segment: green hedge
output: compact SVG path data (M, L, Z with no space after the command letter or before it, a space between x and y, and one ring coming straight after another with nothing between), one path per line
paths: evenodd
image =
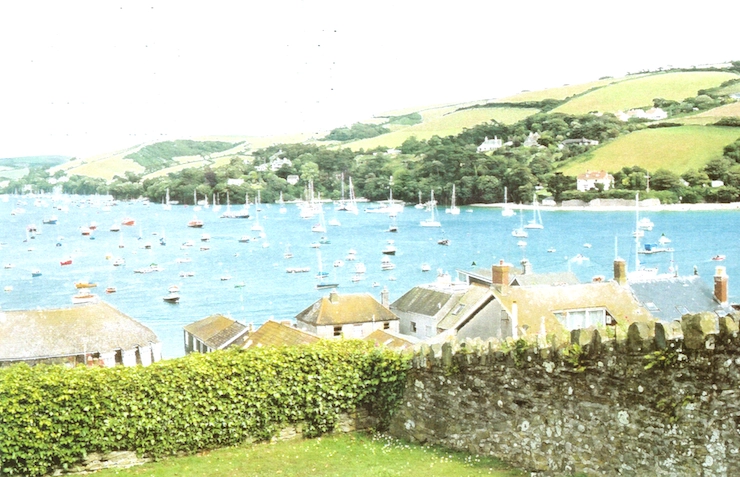
M0 473L14 475L43 475L55 468L66 468L81 461L87 453L131 449L142 455L156 457L236 444L249 438L268 439L285 424L305 421L307 435L317 435L332 429L341 413L364 405L385 424L402 396L409 358L362 341L321 341L310 346L221 351L159 362L148 367L76 368L17 365L0 370Z

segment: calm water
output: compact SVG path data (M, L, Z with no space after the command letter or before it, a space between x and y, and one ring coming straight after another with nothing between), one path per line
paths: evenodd
M469 269L472 265L488 267L501 258L516 265L524 256L530 260L536 272L574 271L584 282L596 275L611 277L616 241L619 255L628 261L628 270L635 267L634 212L590 212L542 211L544 230L529 230L526 247L520 247L510 231L532 217L526 210L513 217L502 217L499 209L463 208L461 215L438 214L442 228L423 228L419 224L429 213L409 207L394 220L380 214L335 212L330 204L324 205L327 234L310 231L320 218L301 219L296 205L287 205L287 213L280 214L278 205L263 205L258 219L265 236L251 230L256 221L254 205L249 220L218 218L222 212L204 208L196 214L205 224L202 230L186 226L196 213L192 207L174 206L167 212L158 204L122 203L108 208L78 198L45 196L41 200L12 198L0 204L0 265L13 264L14 268L0 268L0 286L13 289L0 295L0 306L5 310L72 306L76 280L98 283L93 292L125 313L148 325L161 339L165 358L183 355L182 326L217 312L256 326L269 318L290 319L329 291L315 289L320 254L329 281L339 283L339 293L369 292L379 299L381 287L388 286L391 302L415 285L434 280L437 270ZM655 243L663 232L672 242L674 263L682 274L692 274L694 265L709 285L716 265L724 265L730 276L730 299L735 301L740 294L739 244L735 240L740 218L737 211L704 212L644 212L656 225L644 238ZM672 257L666 254L640 255L642 263L667 271ZM382 249L393 239L398 251L391 259L397 268L388 272L381 270ZM171 285L181 286L181 303L169 304L162 300ZM362 281L353 282L354 264L364 262L367 271ZM111 225L120 223L126 216L137 220L134 226L121 226L121 232L110 232ZM156 262L164 270L142 275L133 271ZM90 237L82 236L80 228L95 223L99 226ZM310 273L286 274L287 267L310 267ZM332 242L317 249L310 246L324 235ZM56 226L41 223L54 214L59 218ZM351 248L357 252L356 262L345 260ZM727 255L723 263L710 260L716 254ZM124 258L125 266L113 266L114 258ZM39 233L33 236L26 231L34 223ZM442 237L450 240L449 247L436 244ZM430 264L432 272L421 272L422 263ZM386 232L392 223L398 226L398 233ZM339 219L341 226L328 226L330 219ZM73 264L63 267L59 263L71 257ZM105 294L107 286L116 287L117 293ZM202 233L211 235L210 242L201 242ZM579 254L589 258L580 262L572 259ZM344 267L333 267L336 260L344 260ZM253 239L248 243L238 242L245 235ZM288 247L295 257L283 258ZM181 272L193 272L193 277L180 277ZM181 258L191 258L190 263L177 263ZM31 277L35 268L43 275ZM167 245L158 244L163 235ZM193 247L181 246L191 240Z

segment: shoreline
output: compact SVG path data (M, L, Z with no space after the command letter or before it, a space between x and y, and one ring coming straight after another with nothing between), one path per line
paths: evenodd
M710 211L733 210L740 210L740 202L735 202L731 203L711 203L689 204L676 204L640 205L638 210L649 212L663 212ZM545 206L541 205L536 206L542 211L581 211L592 212L635 211L635 205L596 205L570 206L554 205L556 206ZM479 204L470 204L470 207L485 208L498 208L503 209L504 203L486 204L477 203ZM510 203L507 206L514 210L533 210L535 207L531 204L518 204L514 205Z

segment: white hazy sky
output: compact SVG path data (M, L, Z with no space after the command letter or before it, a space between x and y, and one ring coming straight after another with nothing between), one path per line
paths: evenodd
M338 1L207 1L92 1L3 2L0 6L0 157L45 154L85 156L151 140L212 134L249 135L320 131L349 124L392 109L500 97L518 92L577 83L672 65L685 67L740 59L735 25L740 15L740 6L734 2L652 2L503 1L405 2L400 0L364 2Z

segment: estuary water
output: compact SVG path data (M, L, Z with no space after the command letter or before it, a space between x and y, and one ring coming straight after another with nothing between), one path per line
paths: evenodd
M71 307L77 281L97 283L92 293L151 328L162 342L165 359L183 355L183 326L217 312L256 326L269 319L291 319L330 291L316 289L318 271L328 272L325 282L338 283L338 293L370 293L378 299L383 286L388 288L392 302L414 286L434 281L440 271L456 276L455 270L488 267L502 259L517 266L524 257L530 261L535 272L573 271L583 282L600 275L610 279L615 254L627 260L629 270L635 269L637 256L644 266L657 267L662 274L677 266L679 274L699 273L710 286L716 265L727 267L731 302L740 296L739 242L740 212L731 210L644 212L655 224L652 231L646 231L641 243L656 242L664 233L675 252L636 255L634 212L563 211L545 208L541 213L544 229L529 229L527 238L514 238L511 231L532 219L533 211L518 211L514 217L503 217L497 208L462 207L459 215L445 214L442 206L436 215L442 227L421 227L420 222L430 217L430 212L408 206L397 217L363 212L363 204L358 215L334 210L333 204L323 204L325 233L311 231L321 220L319 215L304 220L297 205L287 203L283 214L277 204L263 204L259 213L252 204L249 219L219 218L226 209L174 205L168 211L160 204L108 201L99 198L39 196L6 197L0 203L0 295L1 310ZM180 286L180 303L172 304L162 300L172 285ZM391 240L397 250L395 255L382 254ZM396 266L390 270L380 268L384 256ZM196 217L204 222L202 229L187 226ZM308 273L286 273L287 268L310 268ZM154 264L161 270L148 273L135 273ZM359 275L354 271L357 263L365 264L366 273ZM82 235L85 227L97 226L89 235ZM134 225L121 225L127 217L134 220ZM711 260L716 255L727 256L724 261ZM115 293L106 294L106 287L115 287ZM422 271L422 264L429 264L430 272ZM58 222L45 225L55 215ZM323 236L325 243L314 249ZM437 243L447 238L448 246ZM125 264L113 265L117 258Z

